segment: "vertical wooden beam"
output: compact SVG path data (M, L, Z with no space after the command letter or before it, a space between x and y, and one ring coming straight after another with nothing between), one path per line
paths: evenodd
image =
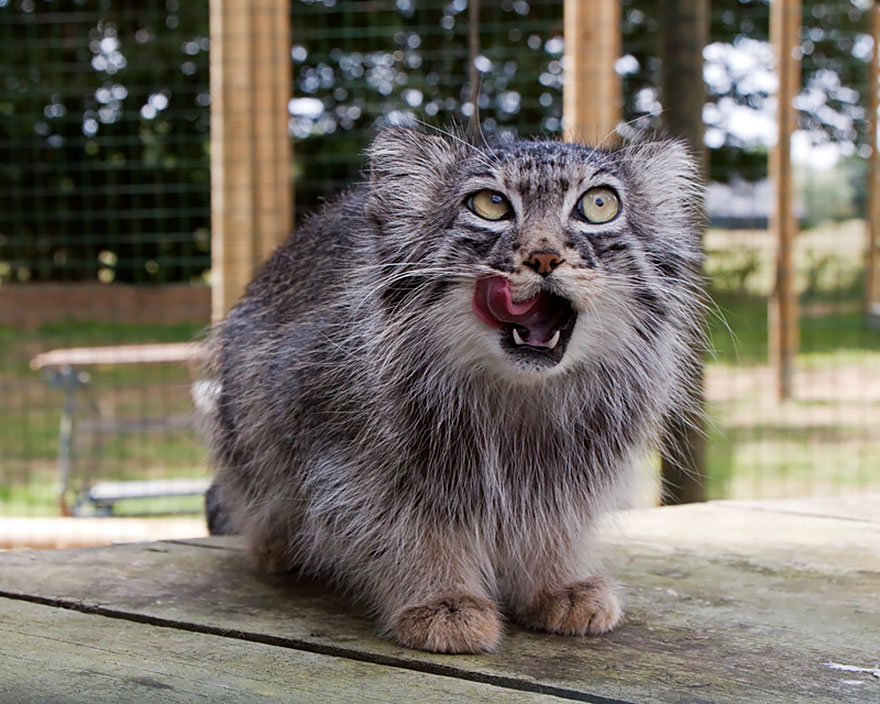
M800 89L800 59L798 34L801 24L801 0L771 0L770 31L776 62L779 85L777 96L778 104L778 138L770 156L770 177L775 186L775 212L771 220L771 230L775 235L777 246L775 286L771 297L768 317L771 361L776 371L776 392L780 401L792 396L795 359L798 347L798 302L795 281L794 249L798 226L793 210L793 183L791 161L791 137L796 127L797 116L793 101Z
M210 0L211 65L212 313L212 320L218 321L239 298L256 268L291 230L293 206L290 178L291 144L287 131L287 108L291 85L288 0Z
M622 100L621 81L613 66L621 52L621 33L620 0L564 0L565 67L563 97L563 133L566 140L597 144L613 132L620 120Z
M661 53L662 71L661 82L662 124L669 133L687 141L694 155L699 161L702 174L706 176L705 151L703 142L704 128L702 113L706 98L706 90L703 78L703 50L708 42L709 28L709 0L662 0L659 4L659 15L662 19L661 32Z
M703 50L709 40L709 0L661 0L659 15L662 19L661 47L662 73L661 83L662 123L668 133L686 140L705 174L705 150L703 140L704 129L702 115L706 94L703 78ZM663 504L676 504L706 500L706 440L704 432L704 372L702 363L703 349L695 343L694 356L700 362L692 367L690 380L691 410L686 417L671 422L666 429L666 439L661 467Z
M872 4L869 12L871 32L874 42L869 65L867 88L867 96L869 123L868 139L871 146L871 153L867 178L867 192L868 196L866 217L867 221L868 242L866 272L866 305L868 315L880 316L880 171L880 158L878 158L878 76L878 59L880 52L880 0Z

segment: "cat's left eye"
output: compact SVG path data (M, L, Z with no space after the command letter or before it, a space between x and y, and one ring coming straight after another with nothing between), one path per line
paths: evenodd
M506 219L510 215L512 208L510 203L506 197L499 192L487 189L484 189L469 196L465 203L467 208L476 215L484 219L494 221Z
M576 210L581 218L592 224L601 224L609 222L616 217L620 210L620 201L618 195L610 186L599 186L590 189L583 194L577 203Z

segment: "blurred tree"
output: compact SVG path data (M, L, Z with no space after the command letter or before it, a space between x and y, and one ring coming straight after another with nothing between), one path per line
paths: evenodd
M4 89L0 107L0 260L6 260L7 276L23 280L186 281L202 274L208 263L209 174L206 148L209 126L207 0L187 3L186 12L179 12L177 0L137 4L92 0L62 3L45 0L0 1L0 27Z
M0 65L3 71L0 118L0 280L109 280L142 282L187 281L200 278L209 267L209 174L207 149L209 124L207 0L147 0L137 3L107 0L0 0ZM396 119L405 112L434 125L464 124L473 109L468 102L467 0L292 0L294 81L289 130L296 141L297 212L303 215L357 176L363 149L377 121ZM768 0L714 0L704 74L710 94L703 112L712 180L759 179L766 174L767 127L775 88L767 46ZM559 134L562 81L562 2L558 0L501 0L483 4L481 20L482 53L476 63L482 82L479 110L484 133ZM805 0L802 36L804 88L799 99L802 128L811 140L835 142L843 156L866 155L863 90L865 65L871 45L864 12L871 0ZM623 54L616 67L624 82L625 116L635 128L659 126L659 15L655 1L623 0Z
M767 151L773 132L775 79L769 42L769 0L712 0L709 46L704 54L704 76L710 93L703 115L707 125L706 142L710 152L710 180L724 182L737 178L753 181L766 177ZM799 126L815 144L837 143L842 156L867 155L864 87L866 80L866 65L872 45L867 22L867 10L873 0L804 0L801 37L803 89L797 103L800 113ZM636 119L639 126L658 125L657 115L662 108L657 95L660 68L656 44L659 26L658 3L645 0L624 0L624 71L627 119Z

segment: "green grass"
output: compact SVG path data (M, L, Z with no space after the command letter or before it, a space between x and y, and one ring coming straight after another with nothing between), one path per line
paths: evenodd
M63 393L49 385L45 376L30 370L29 361L37 354L54 348L161 342L182 342L196 339L203 328L197 324L165 326L128 323L64 322L24 331L0 325L0 386L3 398L0 413L0 515L57 515L57 451ZM99 437L83 433L78 434L75 486L81 487L90 475L97 479L126 480L207 476L208 470L205 450L193 431L166 430L147 433L106 434ZM90 366L91 391L104 418L151 417L191 413L189 370L182 364ZM174 512L198 510L202 500L195 498L119 503L120 512ZM82 396L83 410L76 417L87 419L96 417Z
M713 352L708 362L732 365L748 365L767 364L769 353L767 318L768 306L766 299L747 294L738 295L728 292L713 292L713 299L718 310L709 316L708 325ZM851 312L816 317L802 316L799 323L799 361L815 364L826 362L828 357L846 354L855 359L880 351L880 329L870 328L864 314Z
M27 484L18 483L0 487L0 516L31 517L59 515L60 507L57 487L54 481L37 479ZM115 504L114 515L123 516L161 516L200 513L204 507L204 499L200 496L176 497L121 500ZM69 498L70 505L76 499L72 493ZM89 510L87 506L83 509L84 515L89 515Z
M65 321L44 325L30 331L0 324L0 359L4 360L4 365L0 370L0 374L24 375L30 373L29 362L37 354L56 348L149 343L154 342L184 342L198 339L204 329L203 325L192 323L165 325L87 321ZM135 367L122 365L110 371L113 379L141 378L148 367Z
M0 485L0 516L44 516L59 515L59 501L57 489L55 483L50 481L38 479L29 483L11 482Z
M707 386L712 427L709 432L708 489L711 498L779 497L834 493L863 490L880 491L880 387L872 381L880 378L880 330L872 329L860 311L864 277L864 224L858 220L804 230L796 245L796 280L803 312L799 321L799 349L795 364L795 398L782 402L775 399L775 375L769 366L768 324L768 298L773 282L773 239L765 232L710 231L708 269L713 285L712 294L721 314L709 317L709 334L715 351L707 366Z
M767 295L772 277L771 242L765 233L710 232L708 271L712 274L713 298L721 314L708 316L708 330L715 353L707 361L707 389L709 398L708 489L710 498L769 497L880 489L880 387L871 380L880 379L880 330L870 329L859 312L825 313L801 317L795 399L780 403L773 397L773 375L768 365ZM189 341L201 335L201 325L164 326L117 323L64 322L29 331L0 326L0 515L57 515L56 456L62 394L27 366L33 355L58 347ZM187 413L190 409L188 369L179 364L119 365L91 369L92 387L106 417L145 416ZM798 275L804 304L846 304L850 311L857 309L862 263L861 224L846 223L805 233L800 248ZM115 480L206 476L208 470L206 455L194 432L174 432L106 436L94 469L96 478ZM201 499L194 497L180 504L152 501L120 504L119 510L134 513L200 509ZM78 468L86 470L92 446L84 441Z
M829 493L848 493L864 489L880 490L880 441L865 427L828 426L802 427L787 425L744 428L723 428L723 420L716 419L716 425L710 429L708 494L711 499L759 497L768 498Z

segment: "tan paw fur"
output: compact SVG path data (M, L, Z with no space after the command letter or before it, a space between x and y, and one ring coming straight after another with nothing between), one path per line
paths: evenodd
M569 636L597 635L610 631L616 626L622 615L618 600L604 577L594 577L589 579L574 583L560 589L545 591L537 597L529 608L519 615L519 620L526 626L533 629Z
M493 651L500 641L502 630L501 620L496 605L487 599L462 594L441 597L420 605L408 608L398 616L393 626L393 634L399 643L409 648L444 653L472 653Z

